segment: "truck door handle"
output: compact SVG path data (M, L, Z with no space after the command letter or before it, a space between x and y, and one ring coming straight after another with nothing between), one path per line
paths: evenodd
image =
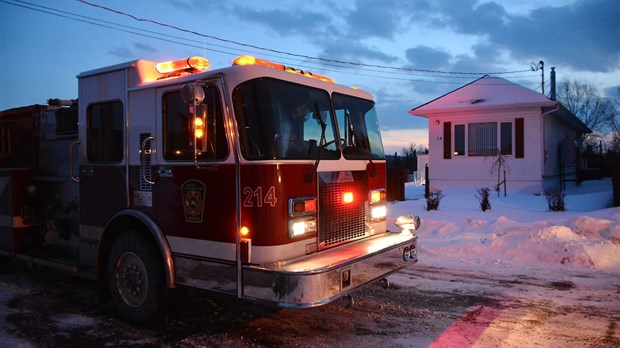
M75 146L80 144L80 141L78 140L70 145L69 162L69 175L72 181L76 183L79 183L80 181L79 177L75 177L73 174L73 150Z
M141 174L143 181L151 185L155 185L155 181L150 180L146 175L147 170L147 166L150 173L151 165L150 160L148 164L147 163L147 156L151 156L152 152L151 147L147 148L147 145L154 140L154 136L149 136L144 139L141 144L140 149L140 156Z

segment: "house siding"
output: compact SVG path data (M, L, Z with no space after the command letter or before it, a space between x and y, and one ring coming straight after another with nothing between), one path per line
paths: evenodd
M568 136L573 139L577 139L577 134L571 127L554 115L544 115L544 150L545 156L543 176L544 180L544 187L560 186L560 157L559 153L560 143Z
M540 108L521 108L503 110L497 109L484 111L480 110L456 113L445 113L429 115L429 176L431 188L446 188L456 186L474 186L494 188L497 182L497 169L492 170L495 157L489 156L485 157L453 156L448 159L444 158L446 151L444 144L446 142L444 128L449 121L452 131L450 135L451 146L454 146L453 128L455 125L482 122L513 122L513 154L508 156L507 181L507 190L512 191L526 191L540 194L542 182L542 134L540 118L541 114ZM524 125L523 158L516 158L516 130L514 125L517 118L522 118Z

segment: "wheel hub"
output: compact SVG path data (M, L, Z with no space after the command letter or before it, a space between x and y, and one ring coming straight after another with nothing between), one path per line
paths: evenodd
M126 252L119 258L116 269L116 277L117 289L122 301L131 307L138 307L144 303L147 297L148 275L146 271L146 267L140 257L134 253L130 252Z

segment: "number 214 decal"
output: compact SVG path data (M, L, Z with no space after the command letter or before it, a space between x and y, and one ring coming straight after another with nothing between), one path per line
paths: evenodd
M263 194L263 187L257 187L255 190L250 187L245 187L243 190L244 199L243 204L244 207L256 207L260 208L264 206L268 206L273 207L277 204L277 199L274 185L272 186Z

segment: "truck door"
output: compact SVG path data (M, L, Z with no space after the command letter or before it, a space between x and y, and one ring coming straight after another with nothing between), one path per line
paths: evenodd
M109 100L111 101L95 102L86 106L85 137L81 137L82 155L80 166L80 223L85 233L84 236L90 236L88 232L102 230L113 214L127 206L127 197L125 145L125 106L121 100Z
M195 83L188 85L157 89L157 110L159 123L155 142L159 153L154 167L153 182L157 223L166 235L173 254L177 283L220 292L236 294L237 279L236 268L236 164L230 150L222 93L216 80L208 83ZM202 100L194 102L183 97L188 93L188 87L192 96L197 95Z

